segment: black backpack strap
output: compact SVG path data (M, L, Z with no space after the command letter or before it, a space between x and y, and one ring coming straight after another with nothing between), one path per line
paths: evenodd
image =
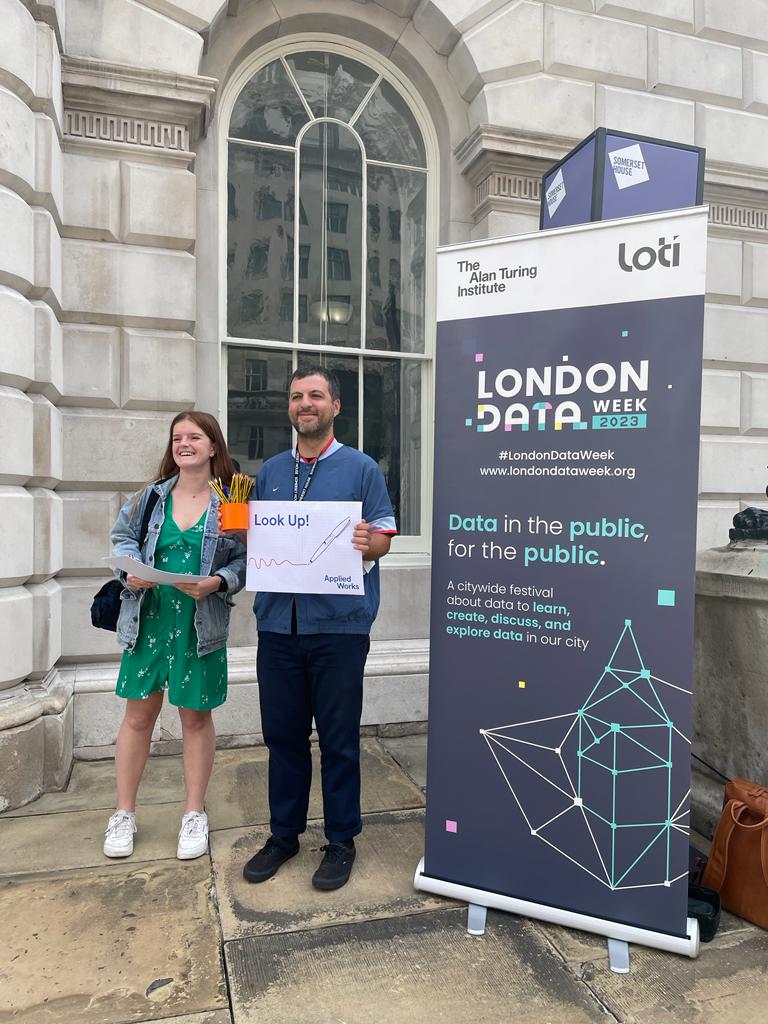
M150 519L155 506L159 499L159 495L152 486L142 518L139 539L139 549L141 549L147 537L148 533Z

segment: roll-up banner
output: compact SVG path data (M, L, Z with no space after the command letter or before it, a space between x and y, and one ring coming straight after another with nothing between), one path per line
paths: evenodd
M686 937L696 512L707 210L697 208L444 248L438 252L438 326L426 847L421 880L434 880L568 912L672 936Z

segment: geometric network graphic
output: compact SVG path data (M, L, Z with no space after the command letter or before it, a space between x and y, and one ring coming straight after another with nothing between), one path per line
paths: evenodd
M629 619L624 621L624 628L601 675L580 707L572 713L480 730L531 834L613 891L671 885L688 875L689 790L687 785L690 743L668 712L668 706L678 704L677 695L691 692L654 675L644 662Z

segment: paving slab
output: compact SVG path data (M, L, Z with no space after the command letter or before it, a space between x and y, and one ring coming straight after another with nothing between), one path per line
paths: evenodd
M631 969L628 975L621 976L611 973L606 962L593 960L585 963L578 973L622 1024L756 1024L768 1020L768 932L755 928L741 928L718 934L714 942L702 946L700 956L695 960L631 946Z
M65 791L44 794L28 805L0 815L0 822L6 818L27 817L36 815L102 808L109 809L115 807L115 778L114 759L99 761L78 761L74 763L68 786ZM177 802L184 799L185 793L184 789L182 760L180 756L157 756L149 758L140 789L140 804Z
M211 828L225 828L264 823L269 819L267 800L267 749L261 746L217 751L206 802ZM114 808L115 794L114 760L94 762L76 762L66 792L45 794L25 807L0 815L0 820L71 811ZM361 743L362 800L364 812L424 806L424 796L375 738L364 738ZM184 799L182 756L149 757L139 793L138 806L177 802ZM313 784L310 817L321 817L322 805L319 784L320 758L318 746L313 744Z
M175 858L178 833L185 803L148 805L137 809L138 832L134 840L134 852L129 860L106 858L103 853L104 833L110 810L72 811L59 814L38 815L0 821L0 875L11 875L96 866L104 866Z
M253 747L236 750L218 752L206 800L206 807L212 828L218 829L267 823L269 819L267 775L268 753L265 747ZM361 743L362 808L364 813L424 806L424 796L374 738L362 738ZM309 818L322 817L322 802L320 786L320 753L316 743L312 745L313 783L310 800Z
M607 1019L587 988L564 969L561 961L527 922L509 915L489 913L487 931L483 937L471 937L465 931L465 913L456 909L265 937L250 937L224 944L236 1024L380 1024L401 1024L408 1021L453 1024L498 1024L503 1021L528 1024L583 1024Z
M426 786L427 738L426 734L422 734L393 738L383 738L379 741L384 748L404 770L413 782L423 790Z
M441 898L414 890L413 881L415 870L424 848L424 812L417 810L364 816L364 831L356 839L357 857L350 881L342 888L333 892L321 892L311 887L311 877L323 856L319 849L325 842L320 821L312 823L303 837L299 854L285 864L273 878L258 884L247 883L242 876L243 864L264 844L269 830L229 830L212 833L212 854L221 922L225 940L246 936L322 927L369 919L419 913L454 904Z
M175 860L0 880L0 1024L118 1024L228 1009L226 987L219 949L219 932L210 894L211 882L207 857L180 867Z

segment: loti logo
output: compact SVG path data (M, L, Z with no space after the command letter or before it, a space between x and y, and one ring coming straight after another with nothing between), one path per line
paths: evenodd
M659 238L657 250L651 246L645 246L637 249L628 262L626 252L626 243L620 243L618 251L618 262L621 269L626 272L630 272L634 270L643 271L650 269L658 263L662 268L679 267L680 251L679 235L675 235L670 243L663 237Z

